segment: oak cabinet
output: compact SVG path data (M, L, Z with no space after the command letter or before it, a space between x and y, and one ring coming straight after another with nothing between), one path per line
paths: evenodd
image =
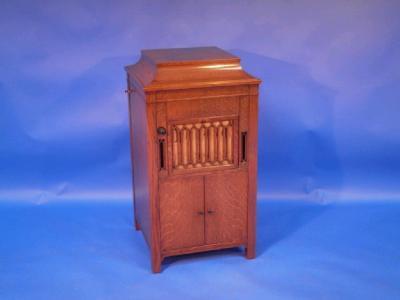
M242 246L246 249L246 258L255 257L255 224L256 190L258 89L260 80L246 73L241 67L239 58L216 47L193 48L144 50L140 59L135 65L126 66L128 89L133 179L135 226L142 231L151 251L152 270L159 273L162 260L168 256Z

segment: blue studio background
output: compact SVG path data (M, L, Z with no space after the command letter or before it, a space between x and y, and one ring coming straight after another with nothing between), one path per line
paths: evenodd
M400 1L60 1L16 1L1 1L0 11L0 299L357 299L400 299L400 12ZM241 57L244 68L263 80L260 97L257 252L257 259L247 261L238 249L168 259L160 275L150 274L149 254L141 234L133 230L128 120L124 65L137 61L140 49L201 46L217 45Z

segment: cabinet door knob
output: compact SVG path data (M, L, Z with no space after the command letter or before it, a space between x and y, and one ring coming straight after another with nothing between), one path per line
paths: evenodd
M157 133L160 135L165 135L166 133L166 129L163 127L158 127L157 129Z
M207 213L210 214L214 214L216 212L212 210L208 210Z
M203 215L206 214L202 211L200 211L196 214L201 215Z

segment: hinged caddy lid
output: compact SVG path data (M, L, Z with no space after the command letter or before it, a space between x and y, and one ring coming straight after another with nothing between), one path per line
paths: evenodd
M224 86L244 84L259 84L260 80L250 75L243 70L240 64L240 58L229 53L217 47L198 47L196 48L182 48L162 49L142 50L140 59L136 64L127 66L126 70L145 91L152 91L217 86Z

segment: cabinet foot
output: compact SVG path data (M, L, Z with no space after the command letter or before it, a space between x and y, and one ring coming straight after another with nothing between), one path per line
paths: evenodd
M245 249L245 255L247 259L254 259L255 257L255 247L253 246L247 246Z
M152 272L155 273L160 273L161 271L161 260L159 259L152 259Z
M135 229L138 231L142 230L141 229L140 225L137 221L136 219L134 222Z

